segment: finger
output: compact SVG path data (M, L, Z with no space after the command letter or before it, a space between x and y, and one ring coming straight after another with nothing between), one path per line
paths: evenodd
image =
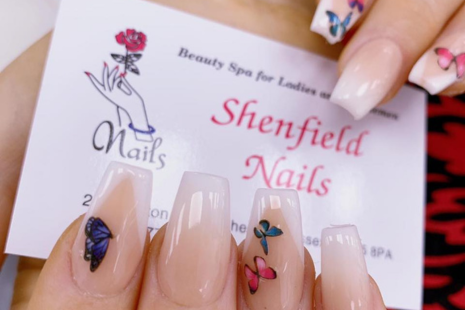
M369 279L370 283L370 293L371 299L373 303L373 308L365 308L372 310L387 310L385 305L380 291L374 279L370 275ZM325 308L322 297L321 274L317 279L315 285L314 291L315 301L315 310L331 310L331 308Z
M322 233L321 262L321 274L318 278L314 289L316 310L336 310L343 309L366 310L386 310L380 292L368 274L364 257L361 241L355 226L348 225L346 226L337 226L324 229Z
M119 66L117 66L110 72L109 81L109 88L111 92L114 88L115 84L117 81L117 75L119 70Z
M104 67L102 73L102 78L104 89L110 91L109 74L109 70L108 66L106 62L104 62Z
M302 229L299 200L296 192L292 190L280 190L260 189L256 193L248 229L238 270L238 283L240 287L240 299L247 305L245 309L309 309L312 303L311 294L314 278L313 262L308 254L306 258L302 237ZM305 285L311 285L305 289Z
M119 88L128 95L131 95L134 91L134 90L127 80L126 81L125 74L121 74L120 78L121 84L119 84Z
M143 271L148 240L147 224L152 186L150 171L114 162L110 164L101 182L92 205L86 215L75 221L60 238L46 263L40 276L29 306L33 310L76 309L96 310L101 308L128 310L136 308Z
M332 94L330 100L349 111L357 119L364 117L371 109L393 97L406 81L409 72L415 62L439 33L450 17L461 4L463 0L450 0L446 1L438 0L376 0L367 18L342 54L339 64L342 72L341 76Z
M0 188L0 268L5 258L4 253L7 234L22 164L38 92L40 88L42 73L45 63L45 56L49 45L50 37L48 34L34 45L0 73Z
M26 310L33 293L35 287L41 271L45 263L44 260L28 258L24 257L20 257L17 269L17 273L15 281L13 298L12 299L11 310Z
M94 86L98 91L104 95L105 95L105 86L96 79L94 75L89 72L85 72L85 73L89 78Z
M465 35L464 31L465 27L465 6L462 6L441 34L426 53L420 59L415 65L409 76L409 81L418 85L426 89L430 94L434 95L443 92L447 94L457 95L465 92Z
M331 45L341 41L347 33L357 22L368 11L374 0L320 0L312 22L310 29L315 32L321 34Z
M186 172L183 177L176 197L171 216L166 228L158 232L152 241L150 250L147 260L147 264L139 306L139 310L160 309L167 310L185 308L202 310L213 309L236 310L236 283L237 249L235 242L230 233L229 185L227 180L219 177L203 174Z

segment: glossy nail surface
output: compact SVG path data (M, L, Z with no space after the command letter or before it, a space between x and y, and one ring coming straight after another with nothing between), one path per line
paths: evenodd
M427 51L416 63L409 76L409 81L418 85L427 90L430 94L434 95L443 91L458 81L465 79L465 36L462 34L454 34L435 43L433 48Z
M250 309L277 309L290 310L297 309L302 296L304 271L304 249L303 245L300 206L297 192L292 190L272 189L259 189L256 193L243 251L243 255L241 263L242 272L242 288L247 303Z
M225 285L230 256L230 244L231 240L230 225L229 184L226 179L219 177L200 173L186 172L183 177L174 204L159 257L158 270L158 280L163 291L169 299L183 306L200 306L209 304L219 297Z
M341 41L347 32L356 22L361 16L365 9L365 0L321 0L314 15L310 29L314 32L318 33L324 37L331 45Z
M152 188L152 173L148 170L120 163L112 162L108 167L101 181L89 210L84 218L72 250L72 263L73 275L79 287L90 294L101 295L117 294L127 286L140 263L144 250L147 234L147 227Z
M324 229L321 238L322 242L321 246L322 256L321 264L322 298L325 310L372 310L370 283L360 238L356 226L348 225L344 226L336 226Z
M402 64L402 54L398 46L390 40L386 39L379 39L368 43L361 47L349 61L344 70L331 96L330 101L342 107L351 113L357 121L361 119L380 103L388 94L395 84L400 72Z

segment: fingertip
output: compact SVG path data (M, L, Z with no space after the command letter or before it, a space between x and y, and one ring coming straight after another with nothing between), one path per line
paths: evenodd
M313 292L314 300L315 310L323 310L322 291L321 279L321 275L320 275L316 278Z
M370 276L369 275L370 282L370 286L372 293L372 301L373 309L376 310L386 310L382 295L378 286L375 280Z

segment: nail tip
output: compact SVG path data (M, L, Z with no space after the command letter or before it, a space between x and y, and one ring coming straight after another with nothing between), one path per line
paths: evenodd
M153 174L151 170L144 168L117 161L113 161L108 164L107 170L110 171L114 171L122 173L126 173L134 177L143 178L148 180L152 180L153 176Z
M364 118L371 110L372 109L370 109L366 111L362 111L353 105L350 100L346 100L336 96L332 95L330 98L330 102L342 108L351 114L355 121L358 121Z
M185 171L183 174L181 183L182 182L198 182L203 184L206 186L211 185L215 185L215 184L220 187L229 188L229 180L226 178L217 175L199 172L193 171Z
M343 225L332 225L323 229L322 232L322 238L323 240L324 236L328 236L336 234L340 234L342 233L355 236L359 236L357 226L352 224L345 224Z
M297 197L298 197L298 193L297 191L293 189L281 188L258 188L256 191L257 194L267 195L274 194L284 194L286 193L290 195L294 195Z
M442 91L442 90L437 88L434 84L427 81L420 77L410 75L408 79L409 82L418 86L422 88L426 91L431 95L436 95Z

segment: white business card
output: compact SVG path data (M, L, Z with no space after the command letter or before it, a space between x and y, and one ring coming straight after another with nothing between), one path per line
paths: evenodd
M151 3L135 0L63 0L48 60L24 166L7 246L7 253L46 258L60 235L75 218L86 211L98 183L109 162L115 160L151 169L154 174L153 198L149 226L155 231L168 220L179 182L184 171L200 171L224 176L230 180L232 213L231 229L238 242L244 239L255 190L264 187L296 189L300 194L305 245L312 254L318 272L320 268L320 235L322 228L332 224L357 224L364 245L369 272L378 282L389 308L420 309L422 287L425 145L425 94L405 86L391 103L374 111L358 123L345 111L327 101L337 79L336 63L316 55Z

